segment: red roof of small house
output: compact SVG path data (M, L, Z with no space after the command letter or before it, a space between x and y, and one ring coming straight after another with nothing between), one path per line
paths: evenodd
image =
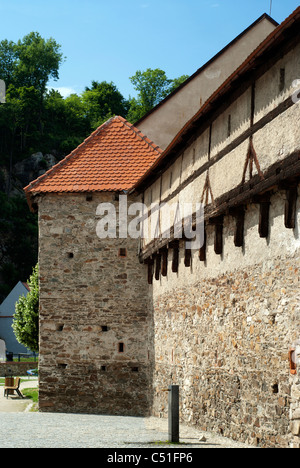
M116 116L107 121L95 131L80 145L70 154L44 174L24 188L28 200L33 194L44 193L87 192L120 191L127 191L132 188L141 177L153 164L163 151L122 117Z

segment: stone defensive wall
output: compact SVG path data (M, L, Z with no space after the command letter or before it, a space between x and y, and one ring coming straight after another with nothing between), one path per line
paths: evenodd
M148 231L153 221L159 235L143 239L140 260L148 265L148 283L153 300L154 384L154 415L165 416L167 409L167 395L161 390L172 383L180 386L182 421L262 447L299 447L300 421L300 382L296 372L291 371L291 351L300 336L300 280L299 265L300 237L299 233L300 217L299 179L300 169L300 106L297 97L297 81L300 77L300 50L299 33L297 39L287 41L257 64L256 68L224 85L228 90L222 99L217 95L184 129L166 151L167 155L157 169L144 182L143 200L148 206ZM200 249L192 250L186 247L187 238L176 239L173 228L174 217L166 227L163 210L150 212L151 205L161 206L165 203L191 203L204 205L204 242ZM171 236L163 236L170 226Z

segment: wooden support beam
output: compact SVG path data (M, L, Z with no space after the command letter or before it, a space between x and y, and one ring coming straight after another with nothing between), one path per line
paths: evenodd
M270 191L258 196L253 197L253 201L254 203L258 203L260 205L259 224L259 234L261 238L267 238L269 235L269 219L270 205L271 191Z
M206 260L206 254L207 240L206 225L204 225L204 241L203 245L200 249L199 253L199 257L200 261L205 262Z
M215 253L220 256L223 252L223 226L224 216L219 216L210 220L210 224L213 224L215 227L215 234L214 247Z
M172 267L172 271L173 273L177 273L178 272L179 260L179 241L174 241L172 245L173 250Z
M185 254L184 261L185 267L190 267L191 265L191 249L187 249L185 246Z
M215 200L215 205L212 204L205 207L205 222L210 223L212 218L216 218L229 212L229 210L235 209L242 205L253 203L260 203L253 200L268 191L277 190L278 188L282 190L289 190L291 181L296 179L299 184L300 174L300 152L298 150L283 160L276 163L269 167L264 173L263 181L258 174L253 176L252 181L245 182L244 186L239 185L225 194ZM150 242L140 255L141 261L144 261L156 252L174 239L174 232L171 227L171 234L168 239L163 237L160 239ZM289 195L289 203L291 208L287 209L286 220L288 226L293 226L293 218L292 214L288 214L289 209L293 212L292 206L295 206L292 200L292 195ZM205 261L205 243L201 251L201 261ZM268 206L264 209L268 211ZM167 202L166 198L163 202ZM264 236L262 229L260 230Z
M160 278L161 268L161 255L159 252L156 256L155 265L155 278L158 282Z
M148 284L151 285L153 284L153 273L154 261L152 259L147 262L148 270Z
M298 185L297 182L292 182L290 186L286 191L285 213L285 227L289 229L294 229L296 224L297 208L298 189Z
M245 212L245 208L243 205L232 210L230 210L230 215L231 215L235 218L236 224L235 232L234 237L234 243L236 247L243 247L244 243L244 232Z
M166 248L162 249L161 248L162 261L161 272L162 276L166 277L167 276L168 264L168 249Z

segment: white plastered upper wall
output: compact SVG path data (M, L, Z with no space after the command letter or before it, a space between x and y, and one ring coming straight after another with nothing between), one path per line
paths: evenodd
M268 15L264 15L258 20L200 69L183 85L173 93L136 124L140 130L159 146L163 151L188 120L194 115L210 96L241 64L276 27L276 23Z
M200 203L205 185L207 171L203 171L199 176L182 186L184 182L212 158L217 157L221 151L226 151L224 156L210 166L209 173L211 190L215 200L241 184L249 145L249 138L244 138L242 142L230 150L230 145L250 127L251 101L251 85L239 97L213 120L211 132L211 152L209 157L209 128L205 129L160 176L157 180L144 191L144 200L150 212L151 204L160 204L167 200L169 204ZM283 160L294 152L300 149L299 131L300 119L300 110L299 103L295 103L260 128L253 134L253 143L261 170L263 174L273 164ZM300 74L300 43L294 47L264 73L255 83L256 93L254 107L254 123L258 122L287 100L292 103L292 95L295 89L293 84ZM151 240L151 225L156 224L156 217L149 215L149 239L144 239L143 247L147 246ZM284 89L280 89L281 70L285 70L285 78ZM231 115L231 132L228 136L228 119ZM257 174L257 168L253 166L253 175ZM169 223L174 224L174 212ZM249 180L248 170L245 181Z

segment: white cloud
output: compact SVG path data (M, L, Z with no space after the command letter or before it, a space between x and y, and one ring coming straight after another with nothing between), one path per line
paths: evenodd
M63 87L52 87L47 89L52 89L59 92L63 97L64 99L72 94L76 94L76 92L73 88Z

